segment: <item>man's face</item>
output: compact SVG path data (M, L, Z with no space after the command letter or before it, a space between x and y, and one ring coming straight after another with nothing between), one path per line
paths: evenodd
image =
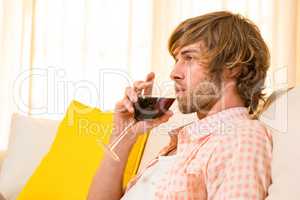
M200 60L201 50L201 43L194 43L196 44L189 45L175 51L176 59L176 63L173 70L170 75L171 79L175 81L175 87L176 97L178 102L179 108L182 113L189 113L196 112L207 113L216 102L219 98L220 94L220 87L212 77L209 73L206 63Z

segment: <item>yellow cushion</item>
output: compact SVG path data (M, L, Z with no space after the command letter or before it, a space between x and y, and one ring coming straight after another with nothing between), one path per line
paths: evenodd
M69 107L65 117L59 126L56 137L49 151L35 171L19 195L17 200L85 200L88 192L89 186L103 156L104 148L98 143L101 141L107 143L111 134L112 124L112 113L106 112L102 112L98 109L92 108L75 101L73 101ZM148 135L144 134L139 137L130 154L124 176L123 187L125 187L129 180L136 174Z

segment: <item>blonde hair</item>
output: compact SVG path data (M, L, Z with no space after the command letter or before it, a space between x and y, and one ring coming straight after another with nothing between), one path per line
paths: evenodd
M220 75L223 71L224 68L229 68L240 67L240 70L236 78L238 91L250 113L254 113L257 108L260 99L265 95L261 92L264 88L264 83L269 66L270 56L268 48L262 37L258 28L254 23L238 14L233 14L226 11L219 11L210 13L185 20L174 30L169 39L168 47L170 54L174 57L175 50L197 42L203 42L206 50L201 57L202 59L207 60L208 68L212 76L218 77L220 80Z

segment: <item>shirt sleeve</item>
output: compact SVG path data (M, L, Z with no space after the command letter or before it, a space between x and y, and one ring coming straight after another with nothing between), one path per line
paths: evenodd
M268 188L271 183L271 170L272 148L272 141L265 128L256 129L252 127L247 127L242 132L234 135L226 136L219 136L222 137L226 137L226 139L223 138L221 142L217 146L207 166L207 189L208 199L217 200L264 200L266 197Z

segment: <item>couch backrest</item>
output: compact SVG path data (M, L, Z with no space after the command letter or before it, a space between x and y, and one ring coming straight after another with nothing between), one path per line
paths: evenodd
M273 183L269 189L269 195L267 200L279 200L283 199L296 200L300 200L300 191L298 186L300 178L300 144L299 146L300 138L300 134L299 130L300 126L300 86L287 92L280 91L273 94L271 99L272 101L268 108L264 111L260 117L260 120L265 123L268 128L268 130L272 132L273 144L272 176Z
M8 149L6 153L7 156L4 161L0 173L0 192L9 200L15 199L18 194L34 171L37 166L49 149L55 137L56 130L58 125L58 121L43 119L38 119L20 115L15 113L12 117L10 135Z

